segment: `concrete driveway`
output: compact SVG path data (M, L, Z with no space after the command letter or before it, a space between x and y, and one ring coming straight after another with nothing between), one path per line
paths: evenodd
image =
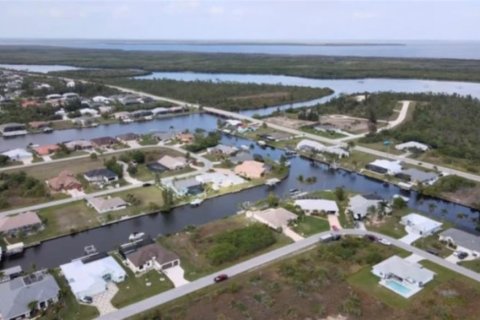
M421 238L421 235L414 233L410 233L398 240L400 241L410 245L411 244L417 240Z
M99 311L100 315L104 315L113 312L117 310L111 303L111 300L119 290L117 286L113 283L109 282L107 286L108 289L104 292L100 294L93 297L92 296L93 299L92 306L96 306Z
M172 267L164 270L162 272L171 280L175 287L178 287L189 283L189 281L184 278L184 272L183 268L179 265L179 266Z
M332 214L329 214L327 215L328 221L332 230L335 229L332 227L336 227L338 230L342 229L342 227L337 216Z

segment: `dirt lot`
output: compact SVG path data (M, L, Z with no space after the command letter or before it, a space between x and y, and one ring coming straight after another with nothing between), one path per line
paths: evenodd
M291 118L278 116L279 117L271 117L266 120L266 122L290 128L297 129L301 128L301 127L315 124L315 122L302 120L294 119Z
M476 302L480 296L479 286L457 275L444 270L437 266L425 265L437 274L435 280L413 298L408 300L378 285L378 279L369 272L372 265L395 253L405 256L405 252L396 252L393 248L371 243L361 239L350 239L348 243L344 241L319 247L293 258L262 268L200 291L165 305L147 314L139 315L132 319L267 319L395 319L399 320L422 319L476 319L480 309L480 305Z
M446 192L442 193L442 196L451 201L463 204L469 206L473 207L477 207L480 203L480 184L475 187L471 188L464 188L459 190L455 192Z
M327 115L325 116L321 116L319 122L322 124L329 124L334 126L344 131L352 133L357 134L363 133L368 131L368 120L366 119L351 117L343 115ZM377 121L380 123L382 121Z

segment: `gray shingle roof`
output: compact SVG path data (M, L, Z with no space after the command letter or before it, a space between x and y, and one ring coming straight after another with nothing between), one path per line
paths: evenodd
M480 237L474 235L464 231L455 228L451 228L444 231L439 234L440 237L446 237L451 238L456 245L463 247L470 250L480 252Z
M60 289L53 276L49 274L45 274L41 272L38 272L31 275L14 279L0 284L0 313L3 319L9 319L29 312L28 304L33 301L43 302L58 297Z

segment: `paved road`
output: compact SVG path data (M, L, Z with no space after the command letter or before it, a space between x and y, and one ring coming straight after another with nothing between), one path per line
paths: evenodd
M318 243L321 236L328 234L330 232L324 232L305 239L272 251L225 269L213 274L199 279L182 286L151 297L118 310L112 313L102 316L96 319L103 320L111 320L124 319L153 308L209 286L213 284L213 278L219 274L227 274L231 277L252 270L261 266L289 256L299 252ZM404 243L393 238L377 233L363 230L353 229L343 229L339 233L345 235L358 235L373 234L380 238L384 238L391 242L394 246L398 247L422 257L423 259L431 261L442 266L465 276L475 281L480 282L480 275L470 270L457 265L412 246Z

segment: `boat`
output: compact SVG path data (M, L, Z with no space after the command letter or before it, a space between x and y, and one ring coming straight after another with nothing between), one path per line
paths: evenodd
M129 241L134 241L142 239L145 235L145 233L141 232L135 232L129 235Z
M53 128L49 127L46 127L42 129L43 133L51 133L53 132Z
M196 198L198 199L195 199L192 201L190 203L191 206L198 206L203 203L204 200L200 198Z
M262 140L260 140L257 142L259 146L263 147L266 146L266 142Z
M24 244L23 242L20 242L12 244L6 246L6 254L7 256L19 254L23 252L24 248Z
M97 253L96 247L93 245L89 245L84 247L84 251L87 255L91 255Z
M250 147L246 145L241 145L241 147L240 148L245 151L249 151L250 149Z

